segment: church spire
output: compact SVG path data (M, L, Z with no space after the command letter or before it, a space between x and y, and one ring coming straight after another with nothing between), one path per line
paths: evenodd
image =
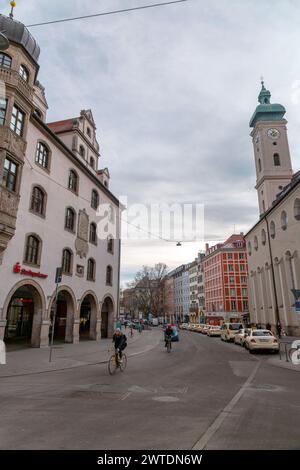
M264 85L264 80L262 76L261 81L261 83L262 87L260 93L258 97L258 100L260 104L270 104L270 101L271 95L270 91L266 89Z

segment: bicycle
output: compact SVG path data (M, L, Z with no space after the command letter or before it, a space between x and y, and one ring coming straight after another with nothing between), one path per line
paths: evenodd
M116 351L110 356L108 363L108 371L110 375L116 374L115 373L118 368L119 368L122 373L125 369L127 365L127 357L125 353L122 353L122 359L118 350L114 350Z
M166 344L167 352L170 353L172 348L171 341L172 341L171 336L167 336L165 340L166 342Z

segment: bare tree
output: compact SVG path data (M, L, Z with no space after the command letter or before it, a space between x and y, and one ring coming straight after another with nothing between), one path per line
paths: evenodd
M163 300L163 280L167 272L167 266L162 263L158 263L153 267L143 266L141 270L136 273L135 280L130 284L130 288L133 288L133 292L134 302L139 311L140 311L145 315L152 313L155 317L162 313L163 303L162 298Z

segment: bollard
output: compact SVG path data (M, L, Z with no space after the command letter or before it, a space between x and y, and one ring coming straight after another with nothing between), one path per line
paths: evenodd
M286 362L289 362L287 351L287 343L285 343L285 350L286 358Z

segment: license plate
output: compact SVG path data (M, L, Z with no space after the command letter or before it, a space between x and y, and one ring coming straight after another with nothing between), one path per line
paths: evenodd
M269 339L261 339L258 341L263 342L269 342Z

